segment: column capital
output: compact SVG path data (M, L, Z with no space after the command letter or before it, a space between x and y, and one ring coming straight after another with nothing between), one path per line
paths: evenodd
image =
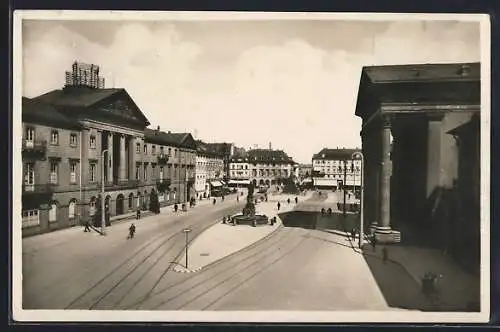
M429 112L425 114L428 121L442 121L446 113L442 112Z
M390 129L392 126L392 120L393 116L389 114L382 114L380 117L381 121L381 125L383 129Z

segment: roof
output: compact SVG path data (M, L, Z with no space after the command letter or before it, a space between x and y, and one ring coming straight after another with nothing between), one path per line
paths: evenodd
M400 65L378 66L373 66L363 67L362 72L366 74L372 83L384 83L409 81L413 82L453 80L453 81L476 80L480 78L480 63L445 63L443 64L416 64Z
M199 155L203 155L222 158L224 156L222 149L219 149L217 143L213 144L209 144L199 140L196 141L197 152Z
M283 163L294 163L293 159L287 155L284 151L280 150L260 149L255 149L247 151L246 156L233 157L232 161L238 162L261 163L274 163L278 164Z
M145 141L162 145L171 146L182 147L186 148L195 149L196 147L190 133L175 133L167 132L145 128L144 133L145 137Z
M63 128L74 129L78 129L82 128L81 124L77 121L70 118L62 114L54 107L49 104L43 102L35 99L31 99L23 96L22 101L22 121L27 122L34 123L51 126L57 126Z
M133 106L134 112L134 116L143 122L146 126L150 124L148 120L124 88L92 88L80 86L69 86L62 89L54 90L34 98L57 107L61 111L73 112L77 109L81 110L96 106L105 101L114 97L124 97Z
M480 104L480 63L445 63L443 64L418 64L363 67L360 78L355 115L368 120L382 103L393 104L465 104Z
M316 154L313 155L312 159L315 160L343 160L352 159L352 154L356 152L361 152L361 150L359 149L335 149L323 148L321 151Z

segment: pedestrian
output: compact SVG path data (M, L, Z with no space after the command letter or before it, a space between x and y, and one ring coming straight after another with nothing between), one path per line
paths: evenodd
M140 209L137 209L136 214L136 220L139 220L141 216L141 212Z
M386 264L388 260L388 251L387 247L384 247L382 250L383 260L384 264Z
M178 210L178 204L174 204L174 211L177 212Z
M213 201L213 205L217 204L216 203L216 198L214 198Z
M225 198L223 194L222 196L222 200L223 202Z
M290 204L290 198L288 198L287 201L288 204Z
M277 204L277 209L279 212L280 208L281 205L279 201Z
M356 230L353 228L351 231L351 238L354 240L356 236Z
M129 228L129 234L127 238L130 239L128 238L132 239L134 236L136 229L135 224L134 226L133 222Z
M90 226L90 224L88 220L86 222L85 220L84 227L85 225L84 232L89 232L91 231Z
M226 224L226 218L224 215L222 223L225 224Z
M239 202L239 196L237 196L237 202Z
M330 208L328 208L328 215L332 215L332 209Z
M371 243L372 245L373 252L377 251L376 250L376 243L377 241L375 236L373 236L372 239Z
M298 197L295 197L295 203L298 204Z
M321 214L324 215L325 215L325 210L323 207L321 210Z

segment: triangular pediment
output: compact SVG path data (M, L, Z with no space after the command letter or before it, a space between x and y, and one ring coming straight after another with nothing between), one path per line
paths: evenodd
M148 120L133 100L125 90L123 90L99 102L95 107L99 115L107 118L111 120L114 119L121 123L129 123L146 127L150 124Z

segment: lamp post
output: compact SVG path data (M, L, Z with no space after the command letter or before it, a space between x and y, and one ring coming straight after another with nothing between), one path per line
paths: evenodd
M105 166L104 159L105 155L108 151L108 149L106 149L102 151L101 156L101 161L102 165L101 172L101 220L101 235L105 235L105 179L104 175L106 170L105 171Z
M361 161L361 181L360 188L361 192L360 203L360 221L359 244L359 248L362 248L363 243L364 231L364 206L363 208L364 200L364 156L362 152L356 152L352 154L352 159L357 160L355 159L360 159Z
M192 230L188 228L187 228L182 231L185 233L185 266L187 270L188 268L188 235Z

